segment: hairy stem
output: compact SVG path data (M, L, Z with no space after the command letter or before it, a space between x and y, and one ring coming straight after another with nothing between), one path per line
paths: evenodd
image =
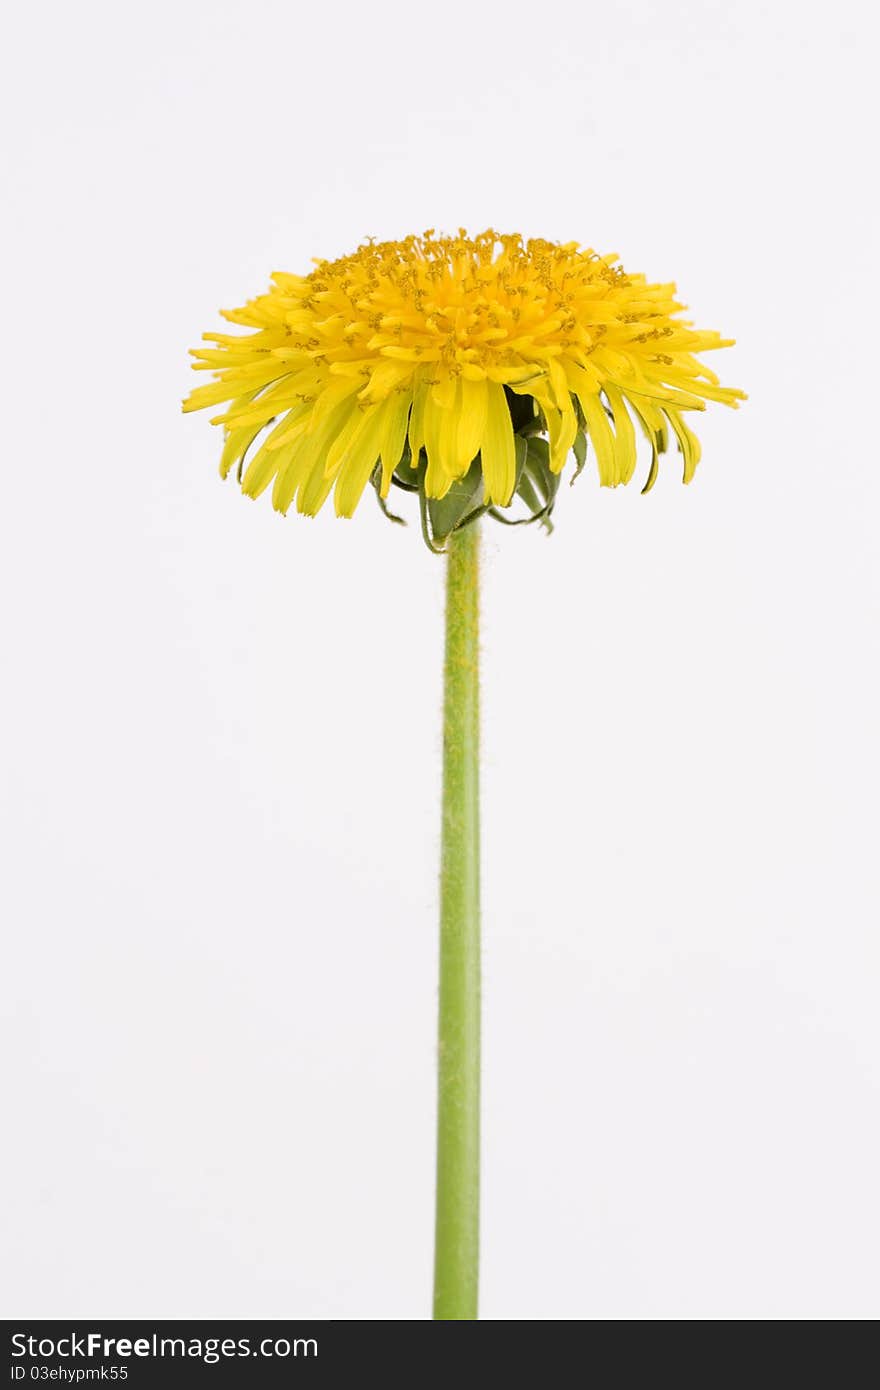
M438 1085L437 1164L434 1319L469 1320L477 1319L479 1234L480 1087L480 859L479 836L479 523L453 534L448 541L444 683Z

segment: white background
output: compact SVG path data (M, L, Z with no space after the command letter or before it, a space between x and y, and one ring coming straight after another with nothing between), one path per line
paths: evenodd
M218 430L178 409L190 384L186 350L279 269L350 251L364 235L487 226L591 244L656 279L675 278L698 323L739 338L712 363L751 397L738 414L716 407L699 420L705 460L686 490L673 454L652 495L599 489L592 471L560 497L555 535L485 528L485 1181L482 1315L491 1319L869 1318L878 1315L878 656L877 225L873 175L877 37L868 3L473 4L57 3L15 8L0 95L4 108L2 585L6 1116L6 1316L425 1318L430 1299L442 563L365 499L354 521L283 519L217 480Z

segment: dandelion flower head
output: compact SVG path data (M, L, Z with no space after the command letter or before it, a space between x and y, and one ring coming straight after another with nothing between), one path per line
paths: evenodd
M580 473L590 445L601 485L628 484L637 468L637 431L645 436L652 457L644 490L653 484L660 456L673 438L682 456L684 482L690 481L700 457L700 444L684 418L713 401L735 406L744 393L724 386L696 354L732 344L716 332L696 329L685 319L673 285L625 272L614 254L490 231L476 237L411 236L402 241L372 242L335 261L318 260L307 276L276 272L266 293L222 315L245 333L203 335L209 345L193 351L195 369L213 373L214 381L193 390L183 408L224 407L212 420L224 428L221 475L236 471L245 494L256 498L271 486L275 509L315 515L332 493L336 514L350 518L369 483L384 503L393 484L418 492L441 534L487 509L503 521L517 496L533 519L548 517L565 461L573 454Z

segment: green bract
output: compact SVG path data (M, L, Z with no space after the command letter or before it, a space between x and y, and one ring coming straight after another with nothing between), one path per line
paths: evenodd
M420 450L418 462L414 464L408 446L392 478L392 485L406 492L418 494L423 536L428 547L435 553L443 553L449 537L486 514L505 525L516 526L540 523L548 533L553 530L551 518L562 476L551 469L549 443L544 434L546 426L539 408L530 397L507 392L513 425L516 456L516 483L510 505L503 508L486 502L481 460L478 454L465 475L453 481L444 498L428 497L425 488L427 457L424 450ZM588 436L581 419L572 449L577 465L571 481L575 480L585 466ZM404 519L390 510L381 495L382 471L378 465L371 480L381 507L388 519L404 525Z

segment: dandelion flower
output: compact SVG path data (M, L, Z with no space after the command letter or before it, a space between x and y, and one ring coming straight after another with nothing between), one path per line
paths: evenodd
M637 466L637 428L648 440L652 457L644 491L655 481L659 458L673 437L683 457L684 482L690 482L700 457L700 444L684 418L713 400L735 406L744 393L721 385L718 378L695 354L733 343L682 318L674 284L655 284L622 270L613 254L489 231L478 236L436 237L433 232L399 241L365 244L338 261L318 261L309 276L275 272L268 292L223 316L246 334L205 334L212 346L194 350L195 368L212 372L216 380L193 390L183 409L225 406L213 420L225 429L220 474L236 470L244 492L255 499L271 485L274 508L315 516L332 492L337 515L351 517L370 481L384 502L393 483L417 491L430 506L454 494L441 533L488 509L501 520L517 494L534 520L550 514L563 465L573 452L580 473L589 439L602 486L630 482ZM444 518L443 508L431 507L435 531Z

